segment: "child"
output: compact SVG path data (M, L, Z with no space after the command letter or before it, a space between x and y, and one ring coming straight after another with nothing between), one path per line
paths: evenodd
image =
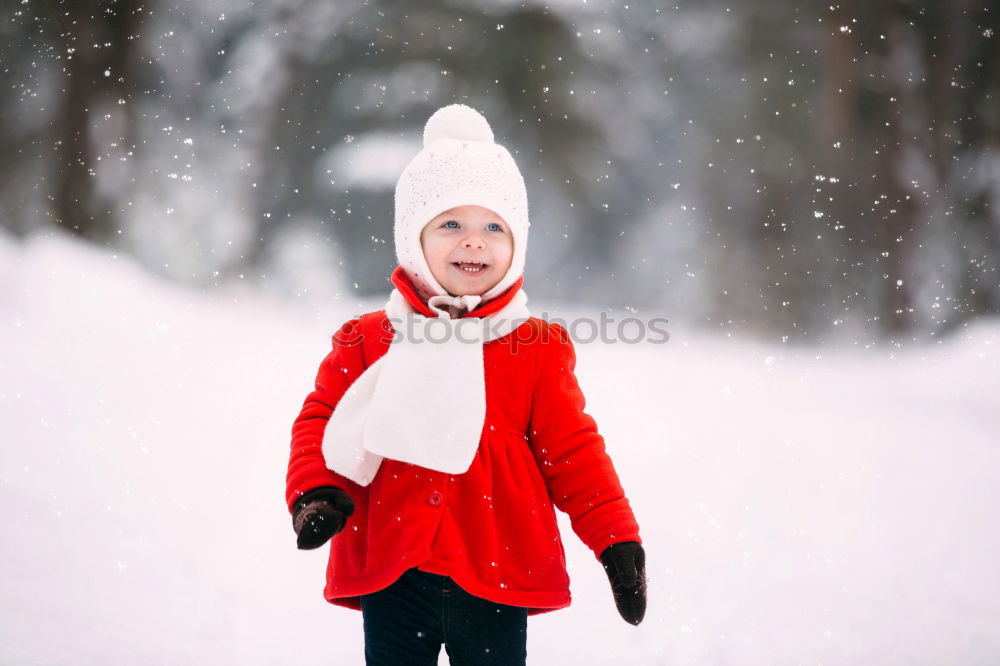
M569 514L573 530L604 564L621 617L637 626L647 605L644 555L635 518L574 376L575 353L565 329L529 315L522 285L528 227L526 188L509 151L495 143L487 120L468 106L456 104L435 111L424 128L423 149L404 169L395 192L395 246L399 264L390 278L395 287L384 309L347 321L333 337L333 349L321 364L315 384L293 426L286 497L300 549L317 548L332 538L324 596L331 603L362 611L367 665L436 664L442 643L454 664L525 664L527 616L566 607L570 604L569 582L554 507Z

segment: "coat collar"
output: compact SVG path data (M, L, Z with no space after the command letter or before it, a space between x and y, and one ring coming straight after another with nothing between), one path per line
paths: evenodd
M390 277L391 281L411 306L421 314L427 317L436 317L435 313L430 309L425 300L421 298L409 277L401 266L397 266ZM506 290L494 298L481 304L469 312L461 314L459 318L472 317L481 317L496 313L509 303L520 288L523 282L523 274Z

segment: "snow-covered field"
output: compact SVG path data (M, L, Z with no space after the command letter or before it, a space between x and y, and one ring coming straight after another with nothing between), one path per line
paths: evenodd
M671 326L668 345L578 345L578 375L641 524L649 561L649 610L638 629L618 618L603 571L562 521L575 598L571 608L529 620L529 664L721 665L832 664L997 664L1000 660L1000 544L995 514L1000 506L1000 321L980 322L934 348L847 350L770 347ZM326 551L298 552L283 499L289 430L338 323L379 303L280 304L247 290L189 291L158 281L122 257L57 237L35 238L22 246L0 233L0 664L362 664L361 614L329 605L321 598Z

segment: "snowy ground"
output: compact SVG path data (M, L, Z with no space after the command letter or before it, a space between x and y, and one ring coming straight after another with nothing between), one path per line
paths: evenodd
M642 526L650 564L649 610L637 629L618 619L602 570L562 521L575 599L571 608L529 621L529 664L994 664L1000 661L1000 546L995 512L1000 503L1000 322L981 323L935 348L846 351L769 347L672 328L668 345L578 345L578 374ZM247 291L189 292L158 281L122 258L59 238L39 238L21 246L0 234L0 571L0 664L362 664L361 614L327 605L322 598L325 551L297 552L283 498L289 429L339 322L377 304L331 303L321 308L277 304Z

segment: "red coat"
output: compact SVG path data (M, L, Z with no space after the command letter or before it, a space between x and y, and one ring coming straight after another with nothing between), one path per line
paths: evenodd
M363 487L326 468L321 450L324 428L339 399L366 367L387 352L393 332L383 309L346 322L333 337L333 348L321 364L315 384L293 426L286 495L289 511L300 495L321 485L337 485L349 494L357 507L343 531L332 539L324 595L330 603L360 610L359 596L383 589L410 567L450 577L471 594L502 604L528 607L530 615L562 608L570 604L569 580L554 508L567 512L576 535L598 556L609 544L640 540L637 523L593 419L583 411L585 403L574 374L575 356L572 342L563 328L534 317L507 336L484 344L486 417L479 448L468 472L454 476L386 458L370 485ZM391 280L414 307L433 316L399 267ZM519 279L508 291L464 316L481 316L502 309L522 283Z

